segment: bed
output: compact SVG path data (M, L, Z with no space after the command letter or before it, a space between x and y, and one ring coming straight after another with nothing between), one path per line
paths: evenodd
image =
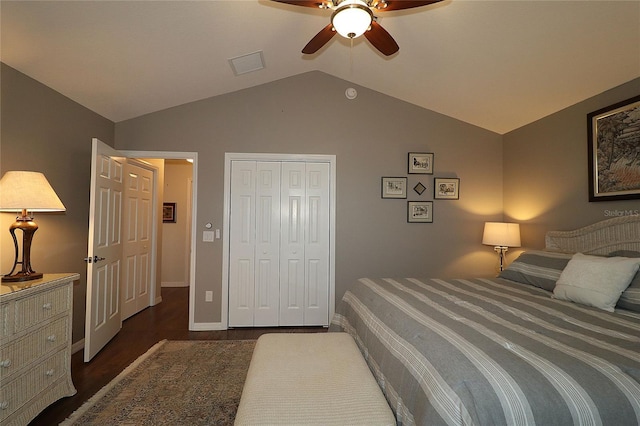
M626 216L608 220L573 231L555 231L547 233L545 250L524 252L496 278L451 279L395 278L362 278L350 287L337 307L329 331L346 331L353 336L392 409L399 425L640 425L640 271L640 216ZM611 302L606 296L602 307L601 288L593 288L594 281L608 290L626 278L630 280ZM595 295L596 302L581 298L585 292ZM618 269L624 269L627 278L618 277ZM578 277L577 291L573 287L576 273Z

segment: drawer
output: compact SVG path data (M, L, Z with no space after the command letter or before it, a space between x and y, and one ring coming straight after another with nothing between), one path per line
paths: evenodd
M70 296L71 286L65 285L65 286L54 288L26 298L19 299L15 301L15 333L19 332L48 319L59 314L67 311L72 307L70 306L71 294Z
M12 413L28 402L29 400L67 374L67 368L69 368L69 363L70 355L67 350L62 350L44 361L30 370L6 384L2 384L0 396L0 423Z
M16 371L41 357L47 353L66 346L70 338L69 333L69 317L63 317L35 331L20 339L13 341L0 349L0 375L3 377L8 377Z

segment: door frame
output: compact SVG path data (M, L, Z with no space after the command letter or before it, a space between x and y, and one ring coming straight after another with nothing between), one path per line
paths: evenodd
M191 249L189 273L189 330L196 330L195 325L195 290L196 246L197 241L196 237L197 197L198 184L197 180L198 156L198 152L156 151L121 150L127 157L141 159L147 158L150 159L193 159L192 175L191 220ZM156 303L161 300L156 296ZM154 284L154 293L155 291L155 282Z
M223 235L222 287L221 304L221 329L228 329L229 278L230 239L229 234L231 207L231 161L255 161L308 162L325 162L330 164L329 176L330 180L329 187L329 302L329 323L335 311L335 228L336 206L336 155L312 154L278 154L256 153L225 153L224 178Z

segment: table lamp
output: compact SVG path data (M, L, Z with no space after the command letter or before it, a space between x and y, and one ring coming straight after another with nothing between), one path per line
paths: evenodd
M36 212L49 212L66 211L65 207L43 174L38 172L26 171L7 171L0 181L0 212L19 212L19 215L9 229L14 242L15 250L15 258L13 267L8 274L2 276L2 282L15 282L32 280L42 278L42 273L35 272L31 266L31 247L33 236L38 227L29 214ZM22 249L22 257L19 261L19 245L15 234L15 230L21 230L23 234ZM18 264L22 265L21 270L15 273Z
M500 271L503 271L503 264L505 253L509 247L520 247L521 242L520 237L520 231L519 224L515 223L491 222L485 222L482 244L487 245L494 246L494 250L499 254L500 262Z

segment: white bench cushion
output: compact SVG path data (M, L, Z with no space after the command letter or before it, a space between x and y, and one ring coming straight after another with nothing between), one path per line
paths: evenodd
M352 337L346 333L274 333L261 336L256 343L234 425L395 425L395 419L389 406Z

